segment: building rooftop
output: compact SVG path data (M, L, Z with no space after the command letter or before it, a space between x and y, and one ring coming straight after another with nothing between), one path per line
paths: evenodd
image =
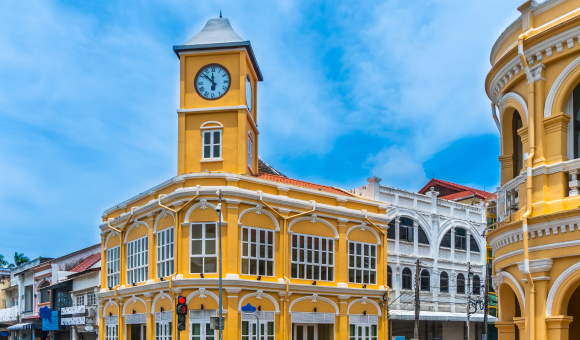
M457 200L463 198L472 197L474 194L477 199L485 200L493 194L485 191L469 187L463 185L442 180L433 178L421 189L420 188L419 193L424 194L431 190L429 189L432 187L440 193L439 198L449 200Z
M75 272L81 272L88 269L98 262L101 258L101 253L97 253L90 256L75 267L70 271Z
M327 192L337 194L356 197L356 196L338 188L334 187L321 185L303 181L292 179L284 176L279 176L267 173L260 173L254 177L267 180L283 183L296 186Z

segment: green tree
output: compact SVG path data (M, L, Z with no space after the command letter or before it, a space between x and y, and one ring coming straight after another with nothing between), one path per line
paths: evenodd
M4 255L0 254L0 268L4 268L4 267L8 266L9 263L6 260Z
M30 261L30 259L22 253L15 252L14 259L14 263L16 266L20 266L22 264L26 263Z

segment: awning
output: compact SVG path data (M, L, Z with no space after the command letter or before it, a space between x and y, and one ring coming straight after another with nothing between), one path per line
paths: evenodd
M31 323L21 323L8 327L7 329L10 331L14 331L24 329L35 329L35 325Z
M419 320L440 321L467 321L467 313L438 312L426 311L421 311L419 315ZM414 320L415 314L414 310L389 310L389 320ZM481 312L477 314L470 314L470 321L475 322L483 322L484 316ZM496 323L499 320L495 317L488 315L488 322Z

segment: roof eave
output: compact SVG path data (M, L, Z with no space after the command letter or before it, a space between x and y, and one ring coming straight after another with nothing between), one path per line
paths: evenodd
M241 42L215 43L208 44L188 45L179 45L173 46L174 53L175 53L179 59L181 52L194 51L206 50L217 49L226 49L236 47L244 47L247 51L253 66L256 72L259 81L263 81L263 76L260 69L251 46L250 41L243 41Z

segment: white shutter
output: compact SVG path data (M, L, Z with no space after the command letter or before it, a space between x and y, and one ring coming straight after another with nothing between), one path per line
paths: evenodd
M118 323L118 316L109 316L105 317L105 325L117 325Z
M260 323L272 321L275 321L275 312L261 311L257 311L256 314L260 320ZM249 314L243 313L242 316L242 320L245 321L256 321L256 319L253 314Z
M356 324L373 325L377 325L378 323L378 316L376 315L353 314L349 316L349 324Z
M126 315L125 319L125 323L128 324L146 324L146 313L141 313L137 314L132 314Z
M172 311L166 311L164 312L156 312L155 315L155 322L163 322L172 321Z
M301 312L292 312L291 317L292 315L292 323L312 323L331 324L335 324L335 313Z

